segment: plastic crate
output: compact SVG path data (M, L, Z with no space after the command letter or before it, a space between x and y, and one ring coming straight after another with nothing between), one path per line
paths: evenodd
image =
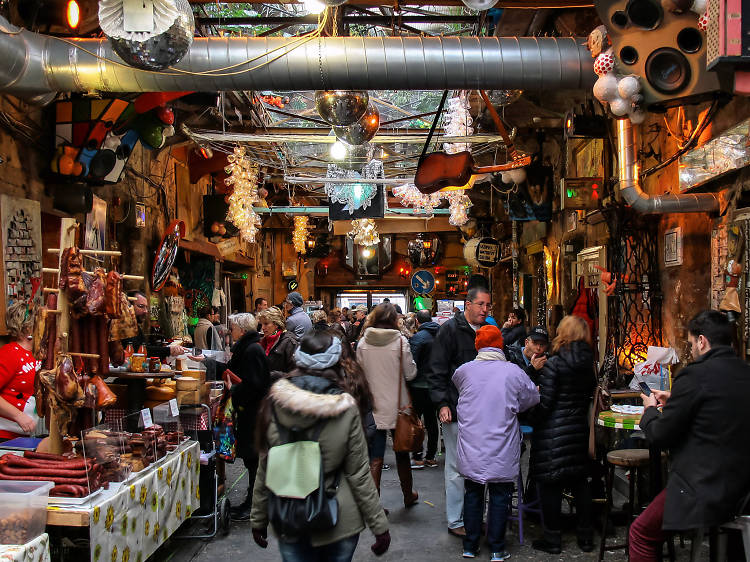
M47 507L49 492L54 486L54 482L40 481L0 481L0 525L0 544L25 544L44 532L47 519Z

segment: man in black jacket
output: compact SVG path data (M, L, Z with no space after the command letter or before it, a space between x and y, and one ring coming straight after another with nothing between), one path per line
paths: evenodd
M412 355L417 367L417 375L409 384L412 403L417 416L423 417L428 440L426 455L422 461L422 449L414 453L411 467L416 470L425 467L437 467L435 456L437 451L438 435L437 412L430 398L429 387L426 375L434 339L440 327L437 323L433 321L429 310L419 310L416 314L416 321L418 330L409 340Z
M430 396L434 405L439 409L439 418L443 425L443 437L446 450L445 466L446 510L449 533L461 537L465 536L463 524L463 510L464 486L463 479L457 471L457 441L458 433L456 407L458 400L458 392L451 379L456 369L463 364L474 360L478 354L475 345L475 331L486 323L486 318L491 306L491 297L488 289L480 286L468 290L464 313L459 312L441 326L433 343L429 366L426 377L430 386Z
M517 342L522 342L526 335L526 329L525 325L526 315L524 308L514 308L509 314L507 319L500 330L503 337L504 347L506 349Z
M640 425L650 442L670 450L672 458L671 473L666 487L630 527L630 558L632 562L656 560L665 537L664 531L706 529L729 521L736 514L740 500L750 492L750 449L747 445L747 437L750 433L750 417L746 414L750 400L750 367L736 355L731 347L731 327L725 314L714 310L706 310L694 317L687 326L693 362L681 370L673 380L671 392L654 390L649 396L641 395L645 409Z
M506 359L515 364L525 371L529 377L533 382L537 383L537 378L547 360L547 356L546 352L549 345L549 338L547 330L541 326L534 326L529 332L522 346L519 341L513 345L505 347L505 351Z

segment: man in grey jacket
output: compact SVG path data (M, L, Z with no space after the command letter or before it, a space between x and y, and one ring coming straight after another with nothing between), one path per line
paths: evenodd
M292 292L287 295L284 305L287 314L286 323L286 330L293 332L299 340L305 335L312 330L312 322L310 318L301 307L304 301L300 293L296 292Z

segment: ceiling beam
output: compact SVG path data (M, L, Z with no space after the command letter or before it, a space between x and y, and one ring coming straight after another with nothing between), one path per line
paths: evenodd
M278 143L309 143L332 144L338 140L335 136L331 135L299 133L291 134L268 134L217 132L205 132L193 131L192 136L195 140L217 142ZM377 134L370 142L374 144L390 144L394 143L413 144L422 144L427 138L427 132L418 134L392 134ZM500 134L476 134L468 136L444 136L439 139L441 143L483 143L502 142L503 138Z
M501 0L494 4L494 8L541 9L547 8L556 9L585 8L594 7L594 1L578 0ZM428 8L434 6L465 6L460 0L399 0L399 6L418 6ZM222 0L227 4L239 3L250 4L265 4L298 5L304 2L285 0ZM393 8L393 3L382 0L356 0L352 5L368 7L384 7ZM215 4L217 0L191 0L191 4Z
M279 215L280 214L316 216L329 216L329 206L275 206L273 207L253 207L254 211L259 214ZM385 216L391 219L397 219L406 218L415 219L420 214L411 208L392 208L385 211ZM437 215L447 215L450 213L449 209L434 209L432 214ZM422 214L423 218L419 218L419 220L431 220ZM345 221L347 225L350 225L349 221Z
M476 16L467 15L455 16L450 15L422 16L417 15L399 16L356 16L346 15L341 18L344 24L384 26L398 25L403 23L410 24L457 24L476 23ZM251 17L196 17L196 24L201 25L228 26L251 26L287 24L292 25L301 25L305 24L318 25L318 16L314 14L303 16L273 16Z

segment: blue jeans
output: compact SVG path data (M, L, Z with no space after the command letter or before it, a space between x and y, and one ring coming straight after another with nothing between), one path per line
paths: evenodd
M279 540L279 547L283 562L351 562L358 542L359 534L351 536L333 543L322 546L316 547L311 546L309 539L302 539L295 543L290 543Z
M489 493L488 520L487 525L487 540L491 552L501 552L505 550L505 535L507 519L509 513L514 484L509 482L488 483ZM478 550L482 531L481 527L484 510L485 485L465 478L464 513L464 526L466 535L463 541L463 549L474 552Z

